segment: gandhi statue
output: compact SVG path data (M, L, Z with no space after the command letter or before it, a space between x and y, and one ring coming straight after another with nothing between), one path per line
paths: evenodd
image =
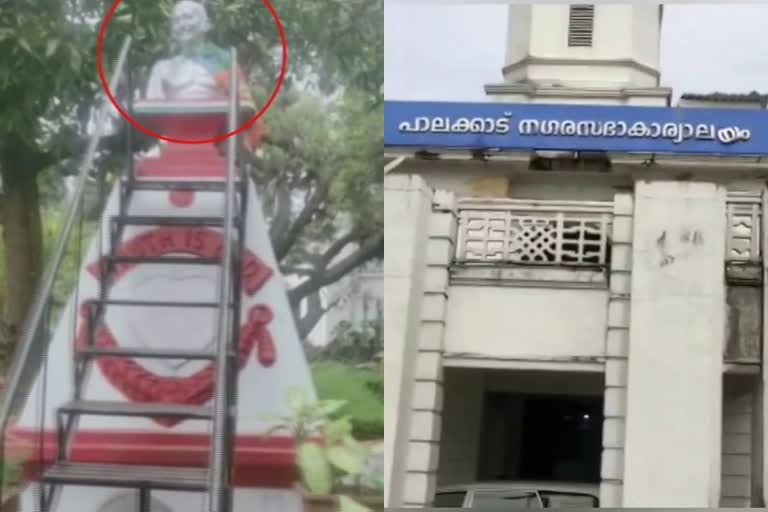
M212 27L204 5L194 0L181 0L176 4L172 13L171 26L172 37L176 54L170 58L157 61L151 69L145 95L147 100L188 100L224 98L228 93L230 74L230 53L208 41L206 36ZM238 68L238 91L241 108L251 112L256 111L245 74ZM260 144L264 132L262 123L256 123L245 137L246 145L255 150Z

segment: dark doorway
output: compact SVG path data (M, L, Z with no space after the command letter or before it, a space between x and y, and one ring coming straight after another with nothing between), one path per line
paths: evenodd
M486 393L480 464L478 470L479 480L550 480L580 482L599 482L602 445L603 397L521 395L508 393Z
M536 480L559 480L593 482L599 482L602 445L602 400L598 398L567 397L569 398L529 398L525 400L523 420L523 442L521 446L520 478Z

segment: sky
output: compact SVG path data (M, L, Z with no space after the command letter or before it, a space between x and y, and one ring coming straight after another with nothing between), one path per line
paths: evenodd
M385 78L384 91L386 99L452 101L484 101L484 84L501 82L505 48L507 5L412 4L405 3L401 0L385 0ZM673 87L675 99L683 92L768 92L768 4L675 4L665 6L661 46L661 85Z

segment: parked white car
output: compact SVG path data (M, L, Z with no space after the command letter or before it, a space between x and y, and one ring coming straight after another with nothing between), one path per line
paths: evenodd
M539 482L515 481L513 482L492 482L445 486L437 490L434 503L435 508L465 508L489 511L496 511L516 509L565 508L599 508L599 485L557 482Z

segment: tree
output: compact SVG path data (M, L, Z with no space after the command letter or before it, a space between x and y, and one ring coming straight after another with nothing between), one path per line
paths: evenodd
M342 322L336 327L333 340L328 345L317 351L312 359L319 360L329 360L342 361L355 364L368 364L374 362L383 350L383 322L381 317L373 320L366 321L364 325L357 327L348 322Z
M88 32L66 21L67 4L56 0L17 0L12 9L0 8L0 52L6 57L0 67L0 173L3 189L0 205L3 228L5 283L4 320L11 338L15 337L29 305L40 276L43 244L37 179L39 174L58 165L66 165L71 156L66 149L76 126L71 121L72 107L92 81L87 70L81 48L87 47Z
M298 322L302 333L308 332L321 314L318 291L366 261L383 256L381 173L383 53L383 0L311 0L304 2L274 0L289 40L291 68L278 102L264 118L272 130L263 154L247 162L252 176L274 201L265 201L276 251L284 271L300 273L306 279L289 293L295 312L300 301L309 299L311 306ZM23 319L40 274L43 243L39 185L42 175L59 181L62 173L71 173L77 157L82 154L86 122L99 89L95 57L97 22L110 6L102 0L16 0L13 10L0 9L0 52L7 57L0 71L0 173L4 184L1 198L6 282L4 319L15 333ZM256 98L266 98L277 75L279 39L273 21L259 0L208 0L207 4L214 23L213 39L222 46L237 45L241 64L248 70ZM137 84L145 79L150 63L167 51L167 16L173 4L171 0L124 0L115 14L104 41L105 69L111 74L112 61L126 33L134 36L131 64ZM97 166L113 167L124 158L118 135L105 141Z
M382 144L381 135L383 116L381 106L371 110L366 97L350 94L342 100L328 106L315 97L301 97L280 116L274 116L273 142L264 158L253 166L257 182L270 191L266 207L272 219L270 232L276 254L285 272L301 275L304 280L290 291L289 297L295 312L303 299L307 301L306 311L299 319L298 325L302 337L308 334L327 309L320 300L320 289L337 281L365 263L383 256Z

